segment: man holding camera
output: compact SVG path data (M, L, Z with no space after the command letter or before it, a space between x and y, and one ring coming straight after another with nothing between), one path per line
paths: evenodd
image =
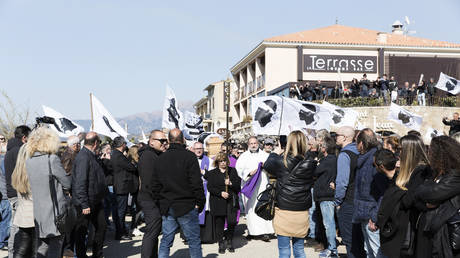
M444 124L450 126L449 135L450 136L451 136L457 132L459 132L460 130L460 126L459 113L457 112L456 111L453 115L453 119L449 120L445 116L442 121Z

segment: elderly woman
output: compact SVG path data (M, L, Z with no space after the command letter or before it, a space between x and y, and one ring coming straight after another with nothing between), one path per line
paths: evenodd
M64 211L65 196L63 188L70 189L71 185L71 177L66 175L59 158L56 154L60 145L59 137L55 132L46 127L37 127L29 136L26 148L27 154L30 158L26 162L26 169L29 180L31 193L33 197L34 217L37 229L37 257L62 257L61 252L64 235L56 228L55 219L58 211ZM58 208L53 204L50 186L50 173L52 174L55 188L53 192L56 194Z

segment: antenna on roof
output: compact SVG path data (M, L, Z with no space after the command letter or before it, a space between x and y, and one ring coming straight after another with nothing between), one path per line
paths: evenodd
M336 26L338 23L338 17L336 17L335 22Z
M407 35L414 34L417 32L414 30L410 30L409 27L410 24L414 24L415 22L414 20L410 20L408 16L405 16L404 19L405 26L404 27L404 34Z

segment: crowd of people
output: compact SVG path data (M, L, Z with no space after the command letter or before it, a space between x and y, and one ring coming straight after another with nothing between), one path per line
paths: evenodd
M422 80L418 83L411 83L406 81L400 86L393 75L389 77L385 74L373 81L369 80L365 73L360 80L353 78L351 82L343 85L337 84L333 87L328 87L319 80L314 86L308 82L304 85L292 85L289 90L290 92L290 97L306 101L361 97L364 98L382 98L386 106L391 102L401 105L411 105L415 103L422 106L433 105L435 101L435 96L438 92L434 78L430 78L428 81Z
M103 257L103 247L107 230L114 230L115 240L131 240L134 234L143 234L141 257L168 257L177 232L188 245L191 257L202 257L202 244L217 244L216 249L220 254L237 252L234 242L235 228L243 215L247 226L247 240L269 242L276 238L280 257L305 257L304 246L312 247L321 252L319 257L338 257L337 245L344 244L348 257L460 257L460 155L460 121L456 112L453 119L444 118L443 122L451 127L450 136L437 136L425 145L418 131L411 131L405 136L394 135L383 137L368 128L359 131L345 125L334 132L323 130L312 132L293 131L286 137L250 137L244 144L223 143L219 152L210 156L202 142L187 143L180 129L173 129L167 134L160 130L153 130L150 134L147 144L130 144L121 136L103 144L97 133L91 132L69 137L64 148L57 134L46 126L36 126L33 130L24 125L17 127L11 140L0 134L1 164L0 183L1 201L0 246L8 251L9 257L59 257L66 256L87 257L88 248L92 249L92 257ZM257 211L258 197L272 186L275 190L273 219L262 218ZM62 214L69 209L69 202L78 215L70 228L62 225ZM125 220L128 213L132 216L128 226Z

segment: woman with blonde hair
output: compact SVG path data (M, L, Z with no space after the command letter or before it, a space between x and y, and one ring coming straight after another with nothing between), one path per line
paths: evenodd
M61 253L64 236L58 229L55 223L55 219L59 211L63 211L65 202L64 188L69 190L71 186L71 177L67 175L63 168L59 158L56 154L60 145L59 137L54 131L44 126L40 126L32 131L29 137L25 148L29 157L26 162L26 170L29 178L30 188L33 196L34 216L35 222L38 229L36 232L37 236L37 257L62 257ZM51 191L50 180L51 175L54 182L54 189ZM55 203L53 203L54 195L56 195Z
M29 180L26 169L26 160L29 158L27 154L25 144L19 150L15 168L12 174L12 186L18 193L18 200L16 208L16 212L12 223L19 228L19 229L15 236L13 256L15 258L35 257L35 228L32 196L30 188Z
M307 150L307 140L305 135L300 131L294 131L289 134L285 151L278 145L274 152L271 153L264 165L265 170L277 179L276 184L276 190L275 215L273 221L273 226L277 235L279 255L279 258L290 257L291 253L291 241L292 243L294 258L305 257L305 254L303 242L308 230L309 218L308 210L312 205L312 200L311 189L314 182L313 178L315 169L317 164L315 160L305 158L305 154Z

